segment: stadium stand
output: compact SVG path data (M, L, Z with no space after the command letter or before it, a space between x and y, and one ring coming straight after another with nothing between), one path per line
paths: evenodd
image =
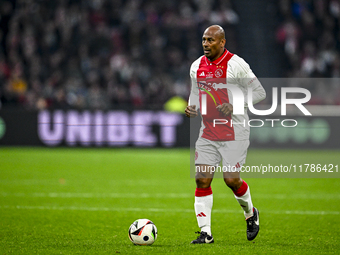
M179 96L185 99L189 96L190 85L188 69L192 61L202 54L199 42L204 28L211 24L218 23L226 29L227 48L234 53L242 52L238 42L238 28L241 22L233 0L189 0L185 1L127 0L86 0L39 1L27 0L0 1L0 107L5 108L13 107L31 110L44 109L99 109L103 110L126 107L159 109L172 97ZM282 77L340 77L340 58L339 54L340 40L339 25L340 5L338 0L323 1L319 0L310 1L302 0L275 0L277 7L271 10L279 23L276 33L277 42L281 47L285 57L283 61L277 55L277 62L284 62ZM338 84L321 84L313 87L313 104L339 104L340 89Z

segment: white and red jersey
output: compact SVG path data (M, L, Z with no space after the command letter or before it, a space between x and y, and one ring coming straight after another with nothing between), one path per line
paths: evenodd
M224 53L216 60L212 62L205 56L201 56L191 65L190 74L192 85L189 101L189 105L196 105L196 109L201 109L202 121L200 136L209 140L216 141L223 141L244 140L249 139L249 135L250 131L248 123L249 119L247 112L247 102L248 88L252 88L252 100L254 105L266 97L266 93L261 84L252 71L247 63L241 58L225 49ZM239 87L244 95L245 101L244 115L236 115L232 114L227 116L224 115L215 108L222 103L229 103L233 105L233 97L231 92L226 85ZM223 120L227 123L223 124L214 125L214 120L218 119ZM202 113L202 97L205 104L204 108L206 112Z

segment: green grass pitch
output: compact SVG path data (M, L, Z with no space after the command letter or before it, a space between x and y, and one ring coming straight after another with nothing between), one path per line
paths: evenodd
M224 184L222 179L213 180L214 203L212 217L212 227L215 243L208 245L191 245L190 241L198 236L193 232L198 231L193 205L195 186L194 179L190 178L189 165L190 149L118 149L12 148L1 147L0 152L0 254L203 254L340 254L340 179L312 178L255 178L245 179L250 186L254 205L259 208L261 229L257 238L250 242L246 240L246 226L241 208L234 198L232 193ZM319 160L323 163L340 164L339 151L267 150L249 149L247 163L258 165L262 162L269 162L279 165L285 163L301 164ZM134 246L128 238L128 229L131 223L138 218L148 218L154 222L158 229L158 238L152 246Z

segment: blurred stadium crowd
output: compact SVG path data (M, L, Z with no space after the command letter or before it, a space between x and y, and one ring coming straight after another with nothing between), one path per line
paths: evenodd
M175 95L187 98L189 93L189 69L191 62L201 54L200 40L203 29L211 23L219 23L228 30L228 43L231 48L236 44L232 26L239 19L231 7L230 2L225 0L159 1L151 0L95 0L41 1L17 0L14 5L8 1L1 4L1 36L2 46L0 57L1 100L4 105L23 105L26 109L61 108L68 107L98 109L107 109L111 107L129 105L136 107L155 106L162 107L165 101Z
M339 53L340 47L340 1L336 0L325 1L321 0L308 1L302 0L281 0L279 11L282 24L277 31L277 39L283 46L288 62L287 71L287 75L291 77L340 77L340 57Z
M286 59L284 68L286 71L286 77L295 77L336 78L340 77L340 0L280 0L278 11L281 25L278 28L276 34L277 41L282 45ZM340 84L334 79L327 81L319 79L318 82L313 82L308 89L312 92L312 100L308 103L315 104L330 104L328 105L340 104Z
M187 99L190 90L189 69L191 62L202 54L200 42L203 30L211 24L220 24L226 30L227 48L233 52L237 52L236 26L240 20L233 7L231 0L177 0L167 1L145 0L73 0L48 1L22 0L0 2L0 100L3 108L20 106L25 109L65 108L92 109L106 109L129 106L142 108L151 106L160 110L168 99L176 95ZM322 1L282 0L277 3L281 25L277 29L277 41L282 45L286 58L287 77L340 77L340 58L339 53L340 41L340 5L338 0ZM339 94L339 86L332 89L333 95ZM328 99L321 98L317 103L330 103Z

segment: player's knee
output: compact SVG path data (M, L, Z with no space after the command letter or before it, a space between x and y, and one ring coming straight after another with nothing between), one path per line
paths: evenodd
M224 180L227 186L233 190L237 190L240 182L240 179L238 178L224 178Z
M212 179L210 178L197 178L196 180L196 184L197 188L208 188L210 186L211 182Z

